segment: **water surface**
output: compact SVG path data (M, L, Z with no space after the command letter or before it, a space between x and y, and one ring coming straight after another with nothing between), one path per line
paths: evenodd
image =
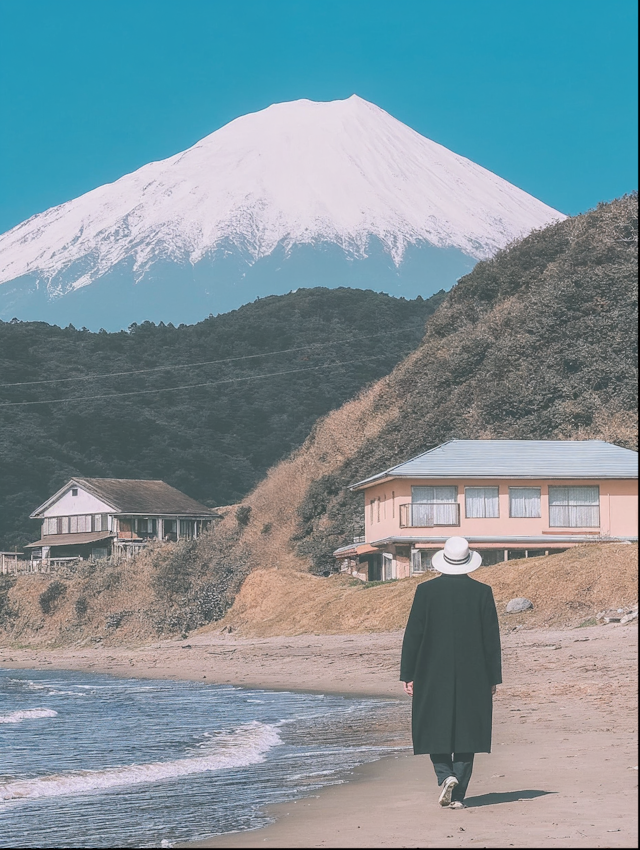
M187 682L129 679L77 672L0 670L0 847L159 847L225 832L254 828L266 823L263 806L301 796L323 786L342 781L352 767L393 752L406 743L406 710L400 701L260 690Z

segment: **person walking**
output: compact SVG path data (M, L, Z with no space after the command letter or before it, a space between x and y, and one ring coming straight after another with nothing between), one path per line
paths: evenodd
M483 563L480 554L469 549L468 540L452 536L432 559L432 566L442 575L418 585L404 635L401 659L401 679L406 693L412 697L412 734L414 755L429 754L441 789L438 801L441 807L462 808L473 767L474 753L491 751L492 716L492 698L501 682L501 651L498 619L491 587L468 576Z

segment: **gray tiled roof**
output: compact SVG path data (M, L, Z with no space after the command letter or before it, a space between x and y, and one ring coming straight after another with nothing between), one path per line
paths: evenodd
M117 508L122 513L167 513L171 514L215 516L215 512L173 487L160 480L89 478L74 478L73 480L90 492Z
M113 507L116 512L121 513L159 515L165 514L181 516L212 517L220 517L217 512L205 506L173 487L160 480L93 478L77 478L72 479L56 494L31 514L31 518L37 518L51 504L72 486L77 485Z
M92 532L49 535L45 536L31 544L27 544L24 548L31 548L45 546L80 545L101 541L115 536L114 532Z
M600 440L575 441L491 440L453 440L353 485L352 489L390 477L443 478L537 478L559 479L636 478L638 474L638 453Z

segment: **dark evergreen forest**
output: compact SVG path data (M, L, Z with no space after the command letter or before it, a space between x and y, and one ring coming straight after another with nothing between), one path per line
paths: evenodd
M162 479L211 507L238 502L263 476L268 468L304 442L317 419L358 393L364 386L388 373L422 340L426 321L445 297L442 291L428 300L407 301L371 291L315 288L258 300L239 309L189 326L139 324L119 333L95 332L28 322L0 322L0 550L21 547L37 532L28 514L72 476Z

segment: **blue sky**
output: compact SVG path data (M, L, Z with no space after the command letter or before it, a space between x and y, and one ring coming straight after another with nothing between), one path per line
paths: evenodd
M392 0L90 0L0 0L0 232L45 209L187 147L234 118L276 102L301 98L332 100L358 93L430 138L475 161L564 212L573 214L637 188L637 12L634 0Z

